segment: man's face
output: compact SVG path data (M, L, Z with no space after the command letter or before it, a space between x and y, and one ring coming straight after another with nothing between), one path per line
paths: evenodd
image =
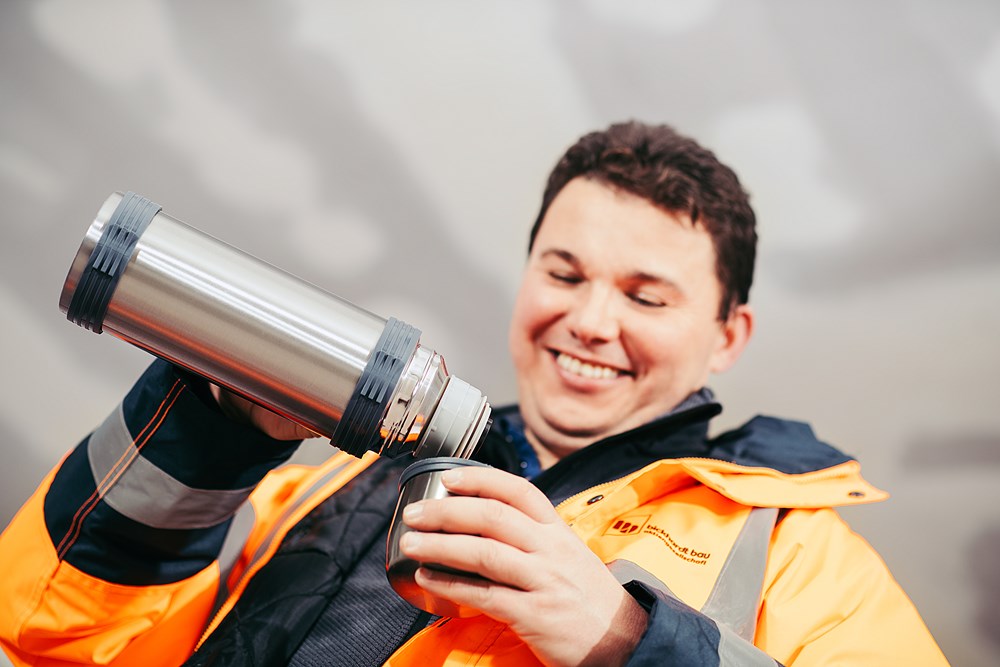
M730 325L717 320L721 291L715 272L715 255L710 235L685 217L670 214L639 197L613 189L599 182L578 178L567 184L553 201L538 232L516 301L508 339L518 378L520 406L530 438L559 457L599 439L637 426L665 413L707 382L709 373L723 370L735 360Z

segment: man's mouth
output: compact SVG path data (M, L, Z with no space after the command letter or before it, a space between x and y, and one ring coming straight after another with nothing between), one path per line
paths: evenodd
M556 364L562 369L572 374L591 379L612 379L627 374L617 369L610 367L583 361L577 358L562 352L556 352Z

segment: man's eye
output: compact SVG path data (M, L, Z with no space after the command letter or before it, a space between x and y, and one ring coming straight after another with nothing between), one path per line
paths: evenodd
M576 284L581 283L582 279L578 274L555 271L549 271L549 276L559 282L570 284Z
M645 293L632 293L628 295L633 302L644 307L657 308L666 306L666 302L663 300L653 295Z

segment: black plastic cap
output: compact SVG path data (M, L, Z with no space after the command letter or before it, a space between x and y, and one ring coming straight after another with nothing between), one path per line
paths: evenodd
M346 407L331 441L333 445L357 457L361 457L366 451L380 451L382 438L380 431L382 421L403 370L416 348L420 335L420 330L394 318L390 317L357 383L353 394Z
M132 192L128 192L124 196L107 223L86 264L67 310L67 319L98 334L103 332L103 322L113 294L143 232L162 207L155 203Z

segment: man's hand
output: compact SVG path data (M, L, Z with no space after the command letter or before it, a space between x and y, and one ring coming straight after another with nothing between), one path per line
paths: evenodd
M490 468L468 467L450 470L443 475L443 483L455 497L422 501L405 508L404 521L412 530L401 539L401 549L408 557L482 575L486 581L422 568L416 572L416 582L431 594L477 610L510 626L545 665L620 665L626 662L646 628L646 614L600 561L558 516L548 499L527 480Z
M255 403L222 388L213 383L209 383L210 390L218 403L223 413L229 418L241 423L250 424L271 437L280 440L296 440L317 437L315 433Z

